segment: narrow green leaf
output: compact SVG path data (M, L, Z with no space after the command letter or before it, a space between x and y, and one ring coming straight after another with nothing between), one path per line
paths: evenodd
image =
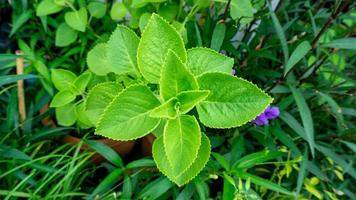
M231 167L230 166L229 162L227 161L225 157L217 153L212 152L214 153L212 153L213 156L223 168L227 171L229 171Z
M235 169L247 169L259 164L263 164L266 161L274 159L279 157L283 155L284 153L279 151L275 151L265 150L264 151L253 153L245 156L238 160L234 166L232 167Z
M130 29L125 26L119 25L112 34L107 44L107 56L109 63L112 67L113 71L118 74L132 73L137 71L137 62L136 58L139 41L139 37Z
M284 68L284 75L286 75L301 59L305 57L308 52L310 51L311 47L310 43L307 41L303 41L298 45L291 55L285 67Z
M166 101L173 97L175 97L183 91L194 90L198 90L198 84L195 78L191 72L189 72L185 66L179 58L173 51L169 50L165 61L163 67L161 74L160 83L160 94L162 98Z
M150 90L148 87L141 85L134 85L124 90L116 96L112 102L107 106L98 123L95 133L112 139L119 140L131 140L142 137L154 130L156 126L158 126L160 119L153 118L149 117L149 113L155 108L160 105L159 101L156 97ZM135 126L131 125L135 123Z
M157 107L150 113L150 117L159 118L164 118L173 119L177 117L178 111L178 107L180 104L177 98L172 98L170 99L161 105Z
M307 142L308 142L311 149L311 152L314 158L315 153L314 148L315 150L314 132L314 128L313 121L312 117L311 112L305 100L301 91L291 86L289 86L290 89L295 99L302 121L304 129Z
M145 186L138 195L138 199L143 199L147 198L152 199L156 199L161 196L165 193L171 188L173 187L173 183L166 178L165 177L161 177Z
M105 144L96 140L85 140L84 142L90 146L90 148L94 149L95 151L101 155L106 159L117 166L118 167L124 167L123 162L120 156L111 148Z
M343 49L356 50L356 37L351 37L349 38L345 38L337 39L321 45L322 47L333 48Z
M211 49L199 47L197 48L193 48L188 50L187 53L188 58L187 59L187 66L189 70L191 70L192 73L197 76L203 73L208 72L220 72L230 74L233 67L234 62L234 58L230 58Z
M226 27L225 23L219 22L215 25L215 27L212 36L211 43L210 47L216 51L219 52L223 43L223 42L225 38Z
M201 144L201 134L199 124L195 117L187 115L183 115L173 119L169 119L164 129L163 139L164 143L164 149L168 160L172 170L173 174L178 175L183 172L191 166L194 161L197 157L199 148Z
M11 83L15 82L19 80L30 79L37 78L37 76L35 75L28 74L24 75L6 75L0 76L0 86L1 86Z
M116 183L121 179L118 178L122 175L123 171L123 170L119 168L114 170L101 181L100 184L98 184L90 196L91 198L88 199L93 199L98 195L105 193L108 190Z
M33 11L32 10L28 10L22 13L18 17L14 18L15 20L12 25L12 28L9 36L11 37L18 29L32 17L33 13Z
M231 177L225 173L224 173L223 190L223 196L222 200L229 200L234 199L236 190L235 186L235 182L232 177Z
M301 163L298 175L296 191L297 194L299 194L302 188L304 181L304 180L306 176L306 170L308 162L308 154L307 147L302 158L303 159Z
M240 126L252 120L265 110L266 107L274 100L253 84L243 79L226 74L214 72L216 73L207 73L197 78L201 90L209 90L210 94L204 101L200 102L197 106L200 121L205 125L209 127L220 128L228 128Z
M183 63L185 63L187 59L186 53L183 41L180 35L176 30L176 29L166 22L166 21L156 14L152 14L152 15L143 33L139 44L137 57L138 59L138 66L144 78L148 80L151 83L158 83L160 79L161 70L167 53L170 48L180 58Z
M292 196L293 194L293 193L282 187L270 181L248 173L240 171L234 171L233 174L238 177L245 180L249 179L251 182L255 184L263 187L283 194Z

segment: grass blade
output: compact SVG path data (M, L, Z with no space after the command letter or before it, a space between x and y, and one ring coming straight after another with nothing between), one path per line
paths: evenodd
M291 69L303 58L304 58L306 54L310 51L311 47L310 43L307 41L303 41L298 45L291 55L287 63L284 68L284 76L286 76Z

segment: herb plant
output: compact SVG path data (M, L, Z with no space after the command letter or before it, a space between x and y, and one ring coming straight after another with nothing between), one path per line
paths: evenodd
M201 124L207 127L216 128L230 128L240 126L252 120L261 113L271 103L272 99L255 85L243 79L232 76L233 59L225 56L207 48L194 48L186 50L181 36L176 29L157 14L153 14L140 38L131 30L123 26L119 25L108 42L99 44L90 51L87 59L90 70L99 75L111 74L116 77L116 81L100 83L90 91L86 100L86 112L89 119L96 127L95 133L102 136L117 140L133 140L144 136L152 132L157 136L153 146L153 156L156 163L161 172L178 185L186 184L202 170L210 156L210 143L208 138L200 129ZM129 82L122 77L133 77Z

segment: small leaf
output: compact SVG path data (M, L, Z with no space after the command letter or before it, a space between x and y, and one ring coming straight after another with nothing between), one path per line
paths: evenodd
M57 107L55 110L56 119L57 119L59 125L66 126L70 126L74 124L76 122L75 105L74 103L70 103L61 107Z
M166 21L156 14L152 14L152 15L142 35L139 45L137 57L138 59L138 66L144 78L148 80L151 83L158 83L160 79L161 71L167 53L170 48L180 58L183 63L185 63L187 58L185 49L183 41L180 35L176 30L176 29L166 22Z
M323 47L332 48L344 49L355 50L356 50L356 37L351 37L349 38L343 38L334 40L325 44L320 45Z
M210 95L205 100L201 102L197 106L200 121L205 125L209 127L220 128L227 128L240 126L254 119L265 110L267 106L274 100L253 84L243 79L229 75L215 72L216 73L207 73L197 78L201 90L210 90Z
M78 121L79 122L83 124L87 127L89 128L93 126L93 122L92 124L91 122L86 114L85 110L85 106L86 104L84 101L82 102L77 105L76 106L75 111L76 117Z
M197 76L203 73L208 72L219 72L231 74L231 71L233 67L234 61L234 59L232 58L227 57L211 49L205 48L192 48L187 51L188 60L187 61L187 66L189 70L191 70L192 73Z
M249 23L253 18L253 8L251 2L251 0L232 0L230 6L230 14L232 18L232 19L237 20L237 19L241 20L241 23Z
M18 29L32 17L33 13L33 11L32 10L28 10L24 12L20 15L15 18L14 19L12 26L11 31L9 36L11 37Z
M173 97L176 97L179 93L183 91L194 90L198 90L198 85L196 80L192 74L187 69L176 54L173 51L169 50L165 61L163 67L161 74L160 85L160 94L162 98L166 101Z
M86 112L87 116L91 122L92 124L96 125L100 117L104 111L104 110L114 98L117 94L123 90L123 88L120 84L113 82L107 82L96 85L89 92L86 102Z
M184 91L178 94L177 98L180 104L179 108L179 112L182 114L184 114L188 112L192 109L198 104L202 101L206 99L210 93L210 91L206 90L192 90L190 91Z
M161 105L157 107L150 113L150 117L159 118L165 118L172 119L176 118L178 113L177 108L177 107L179 104L178 99L176 98L171 98L171 99L167 101Z
M105 43L101 43L99 44L98 44L92 49L88 52L87 58L87 62L89 70L96 74L96 75L103 76L107 75L108 73L113 72L112 66L110 64L108 60L107 53L107 44Z
M56 46L63 47L67 46L77 40L78 33L77 31L73 29L65 23L63 23L59 25L56 32L55 44Z
M96 187L92 193L88 198L89 199L95 199L96 196L101 196L101 194L105 194L105 192L111 189L120 179L119 177L122 176L123 170L122 168L118 168L114 170L103 179Z
M74 85L78 93L79 94L80 94L84 93L86 88L88 84L91 79L92 75L91 73L87 71L87 72L82 73L79 77L78 76L74 82Z
M307 41L303 41L298 45L291 55L284 69L284 75L286 75L294 66L295 65L303 58L304 58L311 48L311 46L309 42Z
M63 6L61 6L55 3L54 0L42 0L38 5L36 8L36 15L39 16L44 16L56 13L62 10L63 8Z
M84 32L86 28L88 20L88 15L87 10L83 7L76 11L66 12L65 15L65 22L72 28L79 31Z
M164 129L163 139L165 152L173 173L177 175L188 169L197 157L198 151L201 144L201 134L199 124L195 117L187 115L183 115L173 119L169 119Z
M211 41L211 45L210 47L216 51L218 51L219 52L223 43L225 37L226 27L225 23L219 22L215 25L215 26L212 37Z
M160 123L160 119L153 118L149 117L149 113L155 108L160 105L160 102L150 90L148 87L141 85L135 85L126 89L117 95L111 103L107 107L102 115L100 120L98 123L97 128L95 133L112 139L119 140L130 140L142 137L146 135L152 131Z
M277 158L283 155L285 153L278 151L274 151L264 150L264 151L253 153L245 156L237 161L237 163L232 167L235 169L247 169L252 167L258 164L261 164L266 161Z
M122 74L135 72L137 68L137 63L136 59L137 51L139 40L138 36L130 29L125 26L119 25L112 34L107 44L107 56L109 63L112 67L113 71L117 74Z
M68 90L64 90L59 92L54 96L54 97L50 105L50 107L60 107L65 105L75 100L76 97L77 96L70 91Z
M99 19L105 16L106 10L106 4L102 2L90 2L87 7L88 10L91 16L92 16Z
M209 160L211 147L210 146L210 142L208 138L205 134L202 134L201 139L201 144L197 155L198 155L193 164L186 170L177 174L173 171L166 156L164 148L163 137L160 137L156 139L153 145L153 157L156 163L159 170L172 181L179 186L186 184L196 176L197 176L204 167Z
M118 20L122 20L126 15L128 11L128 10L124 4L125 3L116 2L115 3L114 2L110 11L110 15L112 19L118 21Z
M76 78L77 78L75 74L70 71L62 69L52 69L51 72L51 76L54 86L59 90L67 90L71 88Z

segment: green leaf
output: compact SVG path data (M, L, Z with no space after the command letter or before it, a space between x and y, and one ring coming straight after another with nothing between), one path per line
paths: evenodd
M111 187L120 180L120 176L122 176L123 170L122 168L118 168L114 170L101 181L96 187L92 193L88 198L89 199L95 199L97 195L98 196L101 196L101 194L105 194L106 191L110 190Z
M306 139L309 144L311 151L313 158L315 154L315 152L314 129L313 121L310 109L309 108L300 90L298 90L295 88L291 86L289 86L290 89L295 99L302 121L303 127L304 127L305 135Z
M251 2L251 0L232 0L230 6L230 14L233 20L241 19L241 23L249 23L253 18L253 8Z
M133 8L139 8L143 7L149 3L159 3L167 1L168 0L133 0L131 6Z
M274 151L264 150L264 151L253 153L245 156L237 161L235 165L232 167L235 169L247 169L252 167L258 164L262 164L263 162L277 158L283 155L285 153L278 151Z
M303 41L298 45L291 55L284 69L284 75L286 75L294 66L295 65L303 58L304 58L311 48L311 46L309 42L307 41Z
M113 20L122 20L126 15L128 11L128 10L124 4L125 3L116 2L115 3L114 2L110 11L110 15Z
M86 27L88 22L88 15L87 10L83 7L76 11L66 12L65 15L65 22L72 28L79 31L84 32L85 32Z
M77 77L75 74L70 71L62 69L52 69L51 72L51 76L54 86L59 90L67 90L71 88L73 84Z
M98 123L97 128L95 133L112 139L121 140L131 140L145 136L157 127L161 119L158 119L149 117L149 113L155 108L160 105L160 102L150 90L148 87L141 85L135 85L126 89L117 95L111 103L107 107L102 115L100 120Z
M234 174L234 175L245 180L249 180L248 179L253 183L255 184L271 190L287 195L293 195L293 193L282 187L272 182L259 177L245 172L240 171L236 171L232 173Z
M24 12L20 15L15 18L14 19L12 26L11 31L9 36L11 37L18 29L32 17L33 13L33 11L32 10L28 10Z
M74 103L70 103L61 107L57 107L55 110L56 119L57 119L59 125L66 126L70 126L74 124L76 122L75 105Z
M91 16L92 16L99 19L100 18L104 17L106 12L106 4L102 2L90 2L87 7L88 10Z
M168 190L174 186L174 184L166 178L165 177L161 177L151 182L141 190L139 194L137 199L157 199L161 196L165 194Z
M116 29L112 34L107 44L107 54L108 60L114 72L118 74L122 74L135 72L137 68L137 63L136 59L137 51L139 40L138 36L130 29L125 26L118 25Z
M78 94L82 94L84 93L86 88L88 84L91 79L92 75L91 73L87 71L87 72L82 73L79 77L78 76L74 82L74 85L78 93Z
M232 58L227 57L211 49L205 48L192 48L187 51L188 60L187 61L187 65L188 69L190 69L193 74L197 76L203 73L208 72L219 72L231 74L231 71L233 67L234 61L234 59Z
M164 118L173 119L177 117L178 111L178 107L180 103L179 104L177 97L176 99L175 97L170 99L161 105L152 110L149 116L151 117L158 118Z
M120 84L113 82L104 82L106 83L102 83L95 86L90 90L86 100L86 112L87 116L91 122L92 124L96 125L100 117L104 111L104 110L114 98L117 94L123 90L123 88Z
M163 67L161 74L160 83L160 94L162 98L166 101L173 97L176 97L179 93L183 91L194 90L198 90L198 85L196 80L192 73L187 70L187 69L177 55L173 51L169 50L165 61Z
M54 96L54 97L50 105L50 107L60 107L65 105L75 100L76 97L77 96L70 91L68 90L64 90L59 92Z
M321 45L322 47L333 48L343 49L356 50L356 37L351 37L349 38L345 38L337 39Z
M46 81L51 82L50 73L47 67L43 62L39 60L35 60L33 63L34 66L36 70Z
M89 128L93 126L93 122L92 124L88 117L85 111L85 109L86 103L84 101L82 102L77 105L76 106L75 111L76 117L78 121L79 122L83 124L87 127Z
M15 82L19 80L30 79L37 78L38 76L30 74L26 74L24 75L5 75L1 76L0 82L0 86L4 86L3 85Z
M99 44L98 44L92 49L88 52L87 58L87 62L89 70L90 70L97 75L102 76L104 76L111 72L113 72L112 66L110 64L108 60L107 53L107 44L105 43L101 43Z
M207 73L197 78L201 90L210 90L210 95L197 106L200 121L205 125L209 127L220 128L227 128L240 126L252 120L264 111L273 99L253 84L243 79L229 75L220 73Z
M125 167L121 158L118 154L117 152L107 145L97 140L85 140L85 143L89 145L89 147L93 149L98 153L101 155L110 162L116 165L116 167Z
M175 28L168 24L166 21L156 14L152 14L152 15L143 33L139 44L137 57L138 59L138 66L144 78L148 80L151 83L158 83L160 79L161 70L167 53L169 49L170 49L176 53L183 63L185 63L187 58L185 49L183 41L180 35Z
M210 93L210 91L208 90L192 90L190 91L184 91L178 94L177 98L180 104L179 108L179 112L183 114L187 113L188 112L192 109L198 104L202 101L206 99Z
M63 6L61 6L55 3L54 0L42 0L38 5L36 8L36 15L39 16L44 16L56 13L62 10L63 8Z
M195 117L187 115L183 115L173 119L169 119L164 129L163 139L164 143L164 148L165 152L173 173L177 175L181 173L185 170L189 168L197 157L198 151L201 144L201 134L199 124Z
M205 134L202 134L201 139L201 143L200 147L198 151L198 155L194 162L188 169L183 172L175 173L170 165L164 149L163 136L156 139L153 145L153 157L156 163L159 170L172 181L179 186L181 186L187 183L200 173L199 172L203 169L205 165L208 161L210 156L210 142L208 138Z
M307 149L308 149L307 147L302 158L302 160L299 171L297 181L296 194L297 192L298 196L302 188L304 180L305 180L306 173L306 169L308 161L308 154Z
M78 33L77 31L73 29L65 23L63 23L59 25L56 31L55 44L56 46L63 47L67 46L77 40Z
M226 27L225 23L221 22L218 22L215 26L212 37L211 42L211 48L217 51L220 51L222 45L225 37Z

